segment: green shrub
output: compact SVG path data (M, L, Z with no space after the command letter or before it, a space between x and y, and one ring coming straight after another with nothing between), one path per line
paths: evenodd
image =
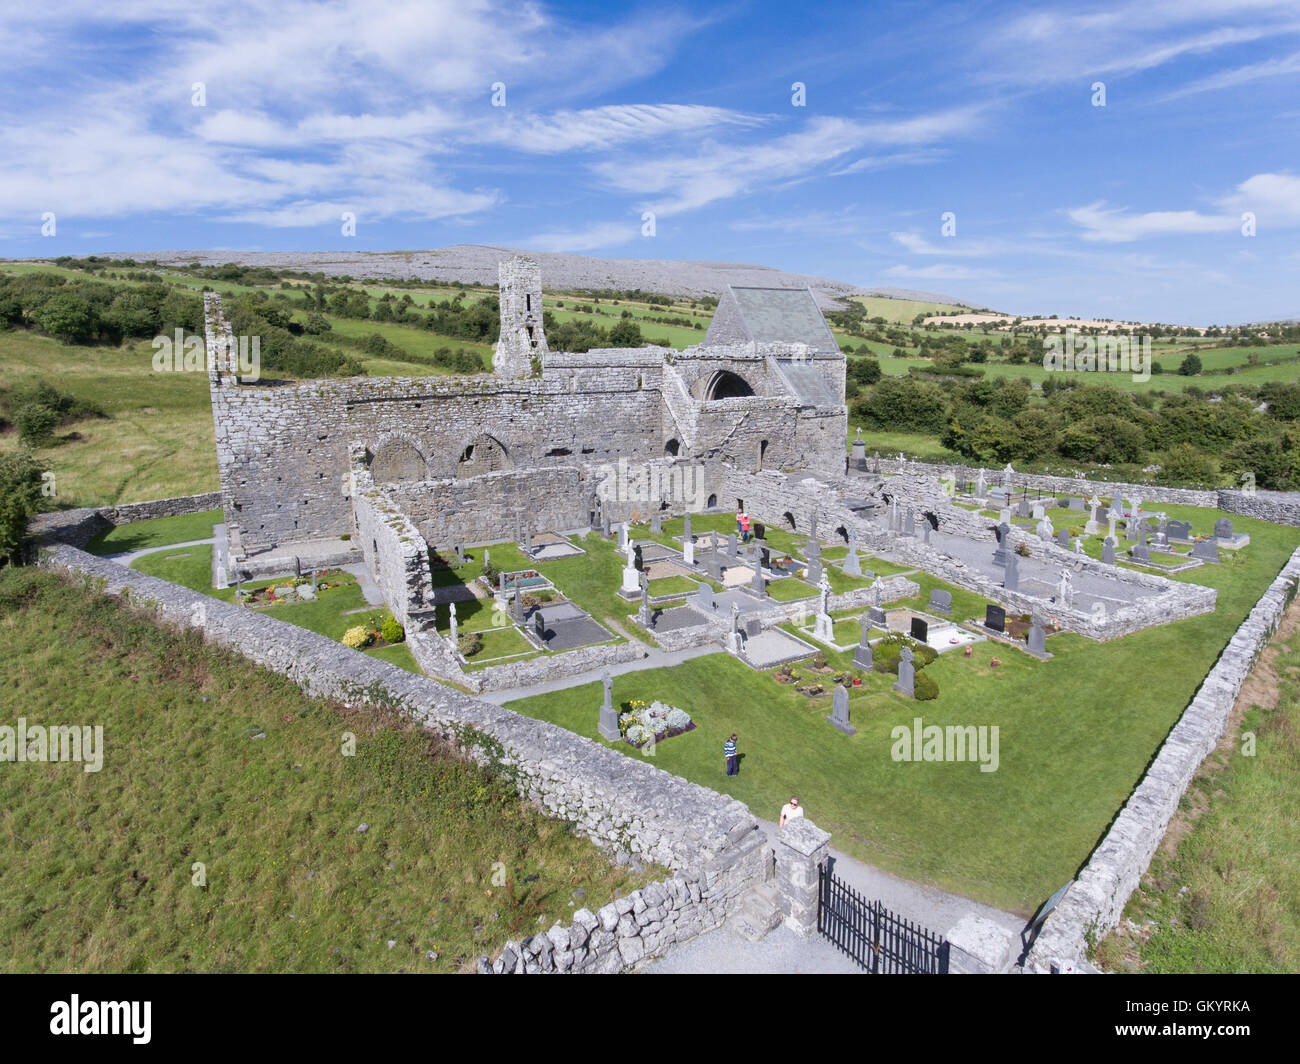
M478 653L482 648L482 639L478 633L473 632L460 635L458 642L458 649L461 655L467 658L471 657Z
M40 446L46 443L52 438L58 419L57 413L48 407L29 401L20 406L14 411L13 418L21 442L32 447Z
M920 701L934 700L938 697L939 691L938 684L931 676L924 672L919 671L914 674L914 697Z
M381 628L381 635L385 642L390 643L397 643L403 641L405 636L404 629L391 615L383 624Z
M873 669L878 672L897 675L902 646L909 646L913 652L913 663L917 677L923 669L937 658L937 650L919 643L903 633L891 633L873 645Z

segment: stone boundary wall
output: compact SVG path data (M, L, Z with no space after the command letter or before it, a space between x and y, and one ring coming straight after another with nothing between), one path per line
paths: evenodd
M666 953L671 946L722 926L720 915L730 912L745 892L762 881L767 863L764 843L754 837L732 851L731 875L702 876L688 870L614 900L593 914L588 909L577 909L568 927L557 923L548 930L521 942L509 941L495 961L482 956L478 968L479 974L612 974L639 966Z
M605 666L640 660L648 656L649 649L638 642L631 641L613 645L605 644L488 667L480 671L466 672L457 681L476 693L531 686L555 679L563 678ZM594 718L599 707L599 701L593 703L592 712Z
M1136 496L1144 501L1211 508L1289 526L1300 527L1300 493L1257 490L1252 492L1226 488L1202 490L1019 473L1012 476L1013 485L1035 488L1050 494L1112 497L1118 494L1127 499ZM881 474L912 473L926 474L938 477L963 475L971 482L978 476L978 468L957 464L930 463L908 460L874 458L867 461L873 471L878 464ZM1002 484L1002 471L986 468L986 482L991 486Z
M1197 490L1120 482L1094 481L1085 479L1013 472L1012 486L1034 488L1049 494L1090 496L1095 493L1105 499L1120 494L1126 498L1137 497L1144 501L1159 502L1200 507L1219 508L1219 490ZM979 468L960 464L930 463L910 460L886 459L867 459L869 469L873 471L878 463L880 474L911 473L941 477L946 475L965 476L971 483L978 477ZM1003 484L1002 470L985 467L986 481L990 487Z
M1088 947L1116 926L1131 894L1136 889L1197 769L1222 738L1239 692L1254 663L1277 628L1300 580L1300 553L1297 549L1234 635L1165 740L1154 760L1104 837L1056 908L1049 914L1025 962L1025 971L1048 973L1054 960L1072 961L1086 957Z
M360 705L382 697L399 701L417 721L461 741L478 761L502 769L524 799L536 802L547 815L570 821L578 833L603 847L626 851L670 868L682 882L699 884L699 898L671 938L660 935L653 948L663 952L672 942L721 924L738 896L763 882L765 841L755 817L744 804L550 724L528 718L345 647L321 635L131 570L59 542L42 551L40 564L103 581L102 591L151 606L161 621L188 628L200 617L205 639L233 649L256 664L289 677L309 695ZM599 955L593 963L615 964ZM619 953L619 964L635 963Z
M99 512L114 524L119 525L159 518L185 515L220 509L222 505L221 491L212 492L97 508Z
M1264 491L1247 492L1235 490L1224 490L1219 492L1219 508L1226 512L1259 519L1277 524L1300 527L1300 493Z

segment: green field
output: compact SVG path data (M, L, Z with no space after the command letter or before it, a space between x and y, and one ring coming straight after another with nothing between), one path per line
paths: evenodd
M293 683L204 641L198 631L166 629L116 601L43 571L0 569L0 625L9 658L0 711L8 722L103 726L102 769L92 773L73 763L10 765L0 776L0 830L7 858L0 884L0 969L9 972L449 972L471 970L478 956L572 916L575 905L593 909L664 872L653 868L633 877L559 822L521 801L505 783L390 711L356 712L305 698ZM355 756L341 756L340 735L356 735Z

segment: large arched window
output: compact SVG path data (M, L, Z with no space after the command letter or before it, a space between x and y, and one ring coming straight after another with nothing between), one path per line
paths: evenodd
M751 396L755 394L754 390L745 379L730 371L718 371L710 380L705 391L705 400L717 400Z

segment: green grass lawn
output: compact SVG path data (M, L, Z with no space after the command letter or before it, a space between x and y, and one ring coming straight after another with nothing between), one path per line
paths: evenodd
M49 572L0 569L0 627L9 656L0 702L3 720L103 726L103 767L92 774L71 763L11 765L0 775L0 830L6 859L0 882L0 970L11 972L454 972L471 967L478 955L572 917L575 906L594 908L663 872L652 869L634 879L559 821L545 819L497 778L389 712L357 713L305 698L294 684L202 639L197 631L178 632ZM356 735L355 756L341 756L340 735Z
M679 575L650 581L648 585L649 596L656 597L671 595L684 595L696 591L700 586L698 582L688 577Z
M814 711L805 698L720 653L671 668L633 673L615 679L615 699L658 698L688 710L698 729L658 749L659 765L702 784L727 790L771 819L791 793L799 793L813 821L833 833L833 845L899 875L944 887L1026 916L1073 875L1099 840L1219 652L1300 540L1300 531L1234 517L1234 524L1252 536L1252 545L1231 563L1172 577L1217 587L1220 595L1216 612L1101 644L1067 633L1048 638L1053 660L1042 663L1010 648L981 644L969 659L956 652L944 654L927 669L941 690L934 702L904 700L879 673L850 697L855 737L845 737L824 722L830 700ZM890 757L892 726L910 724L914 716L939 725L998 725L1001 764L997 772L981 773L976 764L896 763ZM595 738L595 685L515 702L511 707ZM934 587L952 591L955 621L983 615L984 599L917 572L920 593L905 604L922 609ZM746 759L736 782L722 777L721 743L737 730ZM1212 526L1215 512L1163 506L1173 517L1191 516L1195 527ZM848 668L852 652L827 653L836 668ZM995 654L1005 663L994 671L988 663Z
M102 555L138 550L213 537L213 526L224 521L221 508L193 514L147 520L118 526L96 536L87 547L90 553Z

